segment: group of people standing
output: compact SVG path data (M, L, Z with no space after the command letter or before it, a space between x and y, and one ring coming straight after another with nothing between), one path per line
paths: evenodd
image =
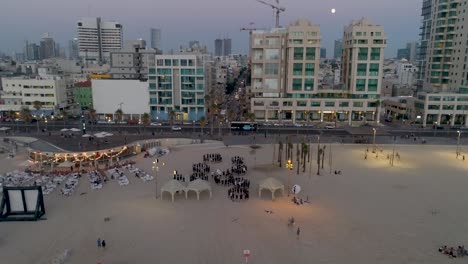
M207 154L204 154L203 157L203 162L222 162L222 158L221 154L217 153L211 153Z
M208 174L210 171L210 167L208 164L204 163L197 163L192 165L192 174L190 177L190 181L196 180L197 179L208 180Z
M245 175L247 172L247 167L244 163L244 159L241 157L239 156L235 156L231 158L232 163L231 170L234 173L240 175Z
M449 247L446 245L443 246L439 248L439 250L440 253L447 255L451 258L461 257L468 256L468 252L465 248L464 245L459 245L456 250L454 247Z

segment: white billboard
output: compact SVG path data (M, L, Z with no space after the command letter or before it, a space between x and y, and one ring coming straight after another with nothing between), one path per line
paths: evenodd
M122 104L122 110L124 114L141 114L150 112L149 101L148 82L142 82L138 80L113 80L106 79L102 80L92 80L92 88L93 104L97 114L113 114Z

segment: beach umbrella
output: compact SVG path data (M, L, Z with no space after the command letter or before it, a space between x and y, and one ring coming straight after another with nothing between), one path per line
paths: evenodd
M77 128L72 128L68 130L70 130L70 131L74 132L78 132L81 130Z
M64 132L66 132L70 130L66 128L65 128L64 128L59 131Z
M85 134L81 136L85 138L88 137L92 137L92 136L88 134Z
M1 126L0 131L5 131L10 129L12 128L6 127L2 127Z
M108 136L113 136L113 134L111 133L103 132L103 135Z

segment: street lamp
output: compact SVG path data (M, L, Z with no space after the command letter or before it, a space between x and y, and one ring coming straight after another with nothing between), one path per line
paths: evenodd
M460 154L460 143L461 131L459 130L457 132L458 134L457 143L456 153L457 159Z
M158 197L158 191L157 178L159 170L159 165L158 167L159 161L159 159L155 159L153 162L152 170L153 170L155 177L155 194L156 200ZM162 166L166 165L164 164L166 163L162 162Z
M286 168L290 170L291 172L293 169L293 164L291 160L289 159L286 164ZM288 173L291 175L288 178L288 196L290 195L290 191L291 187L290 180L292 173Z
M377 129L373 128L373 150L375 153L376 149L375 141L376 137L376 130Z

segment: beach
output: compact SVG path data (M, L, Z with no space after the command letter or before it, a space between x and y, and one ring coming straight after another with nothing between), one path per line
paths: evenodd
M316 145L313 145L312 166L306 165L307 170L296 175L296 166L291 172L283 167L278 168L272 145L262 145L253 153L249 146L227 146L216 144L182 146L171 148L170 154L159 158L161 164L156 181L145 182L128 173L129 185L121 186L114 180L107 182L101 190L91 190L87 177L83 177L73 195L67 197L60 195L57 190L45 197L46 220L34 222L0 222L0 258L7 263L50 263L53 258L68 249L71 253L64 263L150 263L244 263L243 250L250 250L249 263L435 263L453 263L451 259L436 251L441 245L457 246L463 244L468 245L468 213L466 209L468 178L468 160L455 159L455 146L409 145L398 145L396 151L402 157L391 166L385 156L392 152L392 145L382 145L383 151L377 159L371 152L364 160L366 145L327 144L323 171L317 176ZM251 182L249 201L233 202L227 196L227 187L215 185L211 180L213 198L203 192L198 202L194 193L190 193L188 200L182 195L177 195L173 204L167 192L162 199L156 199L156 189L172 178L173 169L186 176L192 171L192 163L202 162L202 155L208 153L221 153L224 162L210 165L212 170L230 168L230 158L237 155L244 157L248 167L247 177ZM258 197L257 182L268 177L273 177L288 185L288 176L292 184L299 184L302 189L298 196L311 202L303 205L294 205L287 196L287 190L273 202L268 191L262 192L262 197ZM137 167L151 173L153 159L140 155L134 159ZM96 242L97 238L106 239L107 249L98 248ZM292 216L297 220L293 229L287 226L287 219ZM295 236L297 225L301 230L300 237ZM8 163L8 159L2 158L1 165ZM335 175L334 170L341 170L341 175ZM330 156L332 160L330 174Z

